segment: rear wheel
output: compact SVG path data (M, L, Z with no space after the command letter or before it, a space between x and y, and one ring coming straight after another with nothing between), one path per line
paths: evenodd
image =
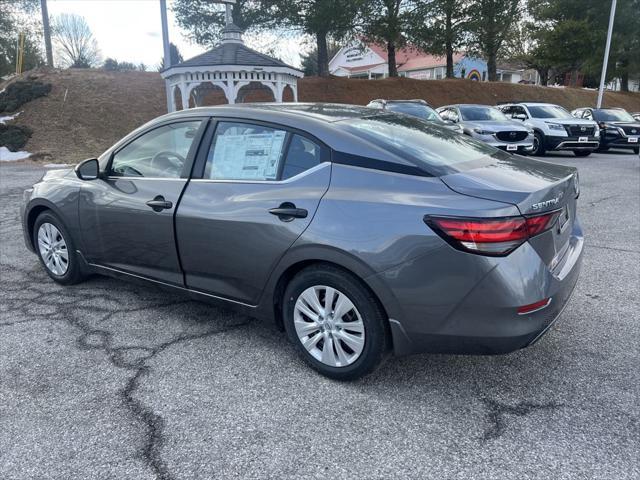
M285 291L283 310L285 328L289 337L305 361L320 373L331 378L343 380L357 379L371 372L380 364L387 350L388 335L385 315L376 298L358 279L349 273L331 266L318 265L304 269L291 280Z
M33 232L33 242L38 256L48 275L55 281L61 284L68 285L80 282L83 278L72 237L57 216L48 211L40 214L35 221Z
M639 154L640 152L640 147L635 147L634 146L633 151L635 154Z
M591 155L592 152L590 151L578 150L574 150L573 152L576 157L585 157Z
M534 135L533 146L533 150L530 151L530 155L539 156L544 156L546 152L544 141L544 135L539 132L535 132Z

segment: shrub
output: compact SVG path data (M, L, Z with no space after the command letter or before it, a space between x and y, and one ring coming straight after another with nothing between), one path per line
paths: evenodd
M46 84L36 81L16 81L8 86L4 92L0 93L0 113L7 112L14 112L23 105L36 98L47 95L51 89L51 84Z
M13 152L18 151L23 148L26 143L31 136L32 132L29 128L21 126L0 124L0 146L4 146Z

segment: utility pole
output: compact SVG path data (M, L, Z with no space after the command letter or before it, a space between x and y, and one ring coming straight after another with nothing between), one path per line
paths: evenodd
M160 0L161 19L162 29L163 44L164 54L164 69L171 68L170 48L167 17L166 0ZM166 91L167 111L171 113L173 104L172 97L172 93L170 89L168 84L166 84Z
M605 52L598 95L596 108L601 108L603 97L608 61L611 40L614 21L616 8L617 0L612 0L608 29Z
M47 64L48 67L53 67L53 61L52 48L50 27L49 22L49 18L47 4L47 0L41 0L41 10L43 26L45 45Z

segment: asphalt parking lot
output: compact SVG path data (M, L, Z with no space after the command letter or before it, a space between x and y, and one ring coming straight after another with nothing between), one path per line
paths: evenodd
M100 277L70 288L55 285L23 245L18 209L23 189L37 181L45 169L31 164L1 164L0 174L0 478L105 479L281 478L586 479L640 479L640 161L637 155L609 153L579 159L562 153L545 160L579 166L582 188L578 211L588 240L581 280L560 322L535 346L509 355L492 357L425 355L389 360L374 374L356 383L340 383L323 378L306 367L276 327L155 289Z

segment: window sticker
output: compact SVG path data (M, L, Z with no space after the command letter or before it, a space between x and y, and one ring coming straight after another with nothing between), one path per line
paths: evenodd
M212 161L212 166L210 178L223 179L272 180L277 178L279 162L285 138L287 132L275 130L267 133L231 134L220 135L216 139Z

